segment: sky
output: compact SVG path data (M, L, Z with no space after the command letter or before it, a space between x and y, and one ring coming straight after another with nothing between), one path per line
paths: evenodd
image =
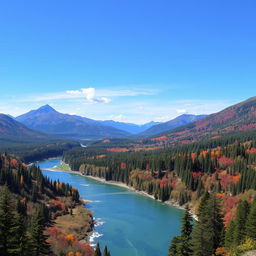
M209 114L256 95L256 29L256 0L153 0L77 0L73 1L61 0L0 0L0 112L16 116L46 104L50 105L60 112L85 116L89 118L105 120L110 119L126 122L143 123L150 121L167 121L183 113L200 114Z

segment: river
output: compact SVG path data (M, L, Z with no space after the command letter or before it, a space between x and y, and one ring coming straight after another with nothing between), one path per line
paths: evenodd
M174 207L171 207L147 197L127 189L113 185L105 184L80 175L66 172L44 170L60 164L61 159L50 159L39 163L44 175L52 179L58 180L69 183L78 189L81 197L86 200L92 200L85 206L91 210L97 222L94 233L91 239L92 244L99 242L102 248L107 245L111 252L111 256L166 256L168 251L169 244L172 237L179 234L181 219L183 215L183 211Z

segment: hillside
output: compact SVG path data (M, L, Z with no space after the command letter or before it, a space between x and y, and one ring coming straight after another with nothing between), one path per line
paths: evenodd
M66 183L61 183L44 177L40 169L35 166L28 167L18 159L5 154L0 154L0 231L3 235L0 240L0 255L10 256L19 255L29 255L33 256L42 255L49 255L53 256L62 255L73 255L90 256L94 255L94 251L88 244L87 234L93 229L93 220L91 212L83 207L77 189ZM60 224L64 227L69 225L71 219L75 223L81 227L79 231L71 227L66 234L66 228L61 228ZM83 243L79 242L83 239Z
M252 249L256 249L256 225L255 221L256 209L256 129L233 134L225 135L221 138L156 150L139 152L109 150L109 148L101 148L93 147L72 149L64 154L64 159L74 171L78 171L86 175L100 177L107 181L122 182L139 191L143 191L161 201L171 205L180 206L189 206L193 213L197 214L199 221L195 223L194 230L200 230L198 236L193 233L193 246L198 245L200 253L205 243L210 251L202 255L239 255L243 252ZM215 230L219 241L212 247L211 242L209 230ZM180 236L178 241L173 241L174 247L182 242ZM172 255L185 255L183 254L168 254ZM197 253L188 255L201 255ZM218 223L219 228L213 223ZM200 237L204 237L203 243Z
M167 131L156 136L148 141L144 142L149 143L157 144L157 143L170 145L183 144L187 144L189 143L207 139L212 139L220 137L224 134L233 133L243 131L247 131L252 130L256 128L256 97L252 97L242 102L227 108L217 113L212 114L192 123L185 126L180 127L176 129Z
M32 130L28 128L22 124L16 121L12 118L7 115L1 114L0 115L0 136L15 136L19 137L38 138L44 138L48 137L48 136L42 133L35 131Z
M169 130L174 129L178 127L183 126L192 122L196 121L205 117L207 115L197 115L187 114L183 114L169 121L163 123L157 124L154 125L149 128L140 134L140 135L149 136L161 133Z
M115 128L103 125L91 119L86 118L73 115L59 113L54 109L48 105L46 105L36 110L33 110L25 114L16 117L16 120L22 123L28 127L32 129L53 135L67 137L71 138L88 139L94 138L115 137L124 137L130 134Z
M111 120L106 120L102 121L98 121L104 125L110 126L127 132L132 134L136 134L141 133L153 126L160 124L160 122L156 122L152 121L141 125L131 123L119 122Z

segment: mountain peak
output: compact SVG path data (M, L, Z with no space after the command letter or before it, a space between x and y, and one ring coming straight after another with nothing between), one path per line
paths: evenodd
M51 105L45 104L47 105L42 106L35 111L42 113L57 112L55 109L50 106Z

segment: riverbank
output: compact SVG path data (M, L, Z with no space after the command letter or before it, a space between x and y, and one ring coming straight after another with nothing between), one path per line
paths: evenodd
M153 195L151 195L145 192L146 191L141 191L137 190L133 187L125 184L121 182L113 181L107 181L103 178L87 175L85 175L80 172L78 172L70 170L65 170L58 168L48 168L45 170L52 171L62 171L80 175L87 178L100 182L106 184L117 186L124 188L125 188L131 191L142 195L150 198L154 200L156 200ZM184 206L181 206L176 202L172 200L165 201L163 202L159 200L156 201L158 201L169 206L171 206L182 210L186 210ZM197 216L194 211L191 210L190 212L194 220L197 220Z
M81 243L90 244L90 238L93 232L94 224L94 222L91 211L83 207L81 202L81 204L77 204L72 210L73 211L69 214L64 214L57 217L54 221L55 222L54 226L55 226L60 230L66 234L70 234L74 236L80 244Z

